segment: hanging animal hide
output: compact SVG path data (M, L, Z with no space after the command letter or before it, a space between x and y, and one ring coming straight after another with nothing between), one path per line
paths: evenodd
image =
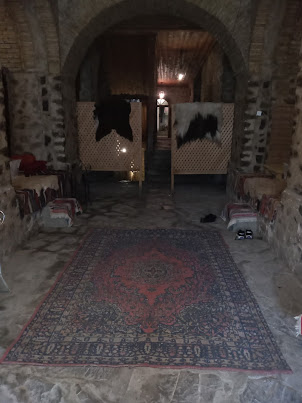
M175 118L174 125L176 129L177 148L181 147L185 143L198 140L202 140L203 138L220 143L221 139L222 113L222 108L221 104L213 103L184 103L175 105Z
M118 134L123 137L133 142L133 135L131 127L129 121L129 116L131 111L131 107L130 103L120 99L109 99L103 101L97 105L95 105L94 116L99 122L98 127L96 131L96 141L99 141L113 130L115 129Z

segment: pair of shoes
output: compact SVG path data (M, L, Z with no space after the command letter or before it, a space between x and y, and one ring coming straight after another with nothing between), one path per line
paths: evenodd
M235 240L249 239L253 239L253 232L250 230L242 231L244 230L239 230L236 235Z
M201 221L199 222L203 223L214 222L216 220L217 216L213 214L209 213L211 214L209 214L199 220Z

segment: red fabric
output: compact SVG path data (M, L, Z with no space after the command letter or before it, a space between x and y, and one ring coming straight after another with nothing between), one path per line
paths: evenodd
M13 160L20 159L21 161L20 165L20 169L23 170L24 166L27 166L33 164L36 160L35 156L31 154L24 154L22 155L13 155L12 158Z
M21 161L19 169L25 173L25 175L33 175L39 173L48 171L47 170L46 161L37 161L34 155L30 154L26 154L22 155L13 155L12 158L13 160L20 159L21 159Z

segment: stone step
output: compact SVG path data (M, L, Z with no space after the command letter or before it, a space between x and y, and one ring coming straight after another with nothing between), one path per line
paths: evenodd
M149 167L147 168L150 170L167 171L169 171L171 168L171 161L169 162L156 162L151 163Z
M169 175L147 175L146 178L147 182L152 183L169 183L171 179L171 176Z
M166 175L170 175L171 171L170 169L164 170L160 170L151 168L151 169L148 170L146 174L150 176L154 175L155 176Z
M156 150L170 150L171 148L171 139L169 138L162 137L158 137L157 140L155 147Z
M154 176L170 176L171 168L171 153L170 151L162 150L154 150L151 159L146 167L146 171L149 176L149 177Z

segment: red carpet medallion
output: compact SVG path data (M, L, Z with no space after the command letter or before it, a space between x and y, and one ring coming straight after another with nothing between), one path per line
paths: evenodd
M149 366L156 367L268 371L273 372L290 372L257 304L243 277L233 261L220 234L214 231L157 230L119 230L101 229L92 231L86 238L76 254L22 332L18 339L2 358L3 363L15 363L49 365Z

